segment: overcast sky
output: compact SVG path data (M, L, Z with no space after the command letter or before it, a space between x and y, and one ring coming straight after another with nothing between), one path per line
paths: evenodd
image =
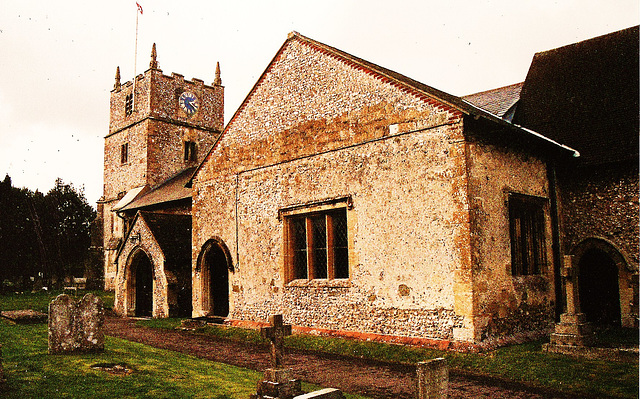
M544 51L639 24L640 14L638 0L562 0L376 1L370 0L276 1L138 0L144 11L139 20L137 74L148 68L152 43L157 43L158 61L164 74L181 73L188 79L199 78L209 84L213 81L216 61L220 62L225 95L225 123L230 118L292 30L455 95L465 95L522 81L535 52ZM134 72L136 0L84 1L56 1L0 0L0 179L9 173L15 186L48 192L57 177L84 189L88 200L93 204L102 195L103 139L108 132L109 98L118 65L124 82L132 79Z

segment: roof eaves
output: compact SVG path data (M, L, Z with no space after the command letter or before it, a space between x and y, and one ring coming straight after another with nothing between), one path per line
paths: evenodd
M515 124L476 106L466 100L462 99L462 101L467 103L471 107L476 109L478 113L478 116L481 116L488 120L492 121L501 125L516 129L527 134L535 137L554 146L570 153L575 158L580 157L580 152L568 146L562 144L543 135L525 127Z

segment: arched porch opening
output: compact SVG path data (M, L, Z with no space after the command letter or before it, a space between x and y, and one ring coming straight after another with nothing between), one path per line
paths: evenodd
M142 317L151 317L153 314L153 266L151 260L144 250L139 248L134 250L128 263L127 282L127 314Z
M610 243L605 240L594 238L590 238L580 243L573 252L578 266L578 282L580 309L586 316L588 321L596 325L602 325L621 326L621 302L620 281L621 273L626 272L627 264L621 253Z
M198 262L198 267L201 272L203 308L206 314L210 316L227 317L229 313L229 272L233 270L232 263L232 259L229 250L222 240L216 239L211 239L205 243L201 252Z

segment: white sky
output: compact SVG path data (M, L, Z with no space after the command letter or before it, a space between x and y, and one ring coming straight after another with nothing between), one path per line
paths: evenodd
M535 51L544 51L639 24L640 4L637 0L454 0L440 1L370 0L276 1L138 0L145 12L139 18L137 74L147 70L152 43L156 42L160 67L165 74L182 73L186 79L199 78L209 84L213 81L216 61L220 62L225 95L225 122L230 118L291 31L295 30L304 35L395 71L454 95L464 95L523 81ZM108 132L109 97L114 81L116 67L120 65L123 83L134 75L134 55L136 7L135 0L85 1L60 1L0 0L0 180L8 172L15 186L48 192L57 176L84 189L88 199L92 204L102 195L103 138Z

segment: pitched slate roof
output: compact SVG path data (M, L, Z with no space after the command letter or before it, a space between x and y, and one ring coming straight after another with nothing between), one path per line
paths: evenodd
M578 150L585 164L598 164L621 160L638 159L638 123L639 71L638 67L639 53L639 30L637 26L556 49L535 54L521 93L521 97L513 121Z
M503 87L464 96L461 98L476 106L500 117L504 117L507 112L512 109L519 99L521 90L523 85L523 82L518 83Z
M185 187L196 167L191 167L181 171L170 178L162 182L120 209L122 211L139 209L168 202L191 198L192 193L190 188Z

